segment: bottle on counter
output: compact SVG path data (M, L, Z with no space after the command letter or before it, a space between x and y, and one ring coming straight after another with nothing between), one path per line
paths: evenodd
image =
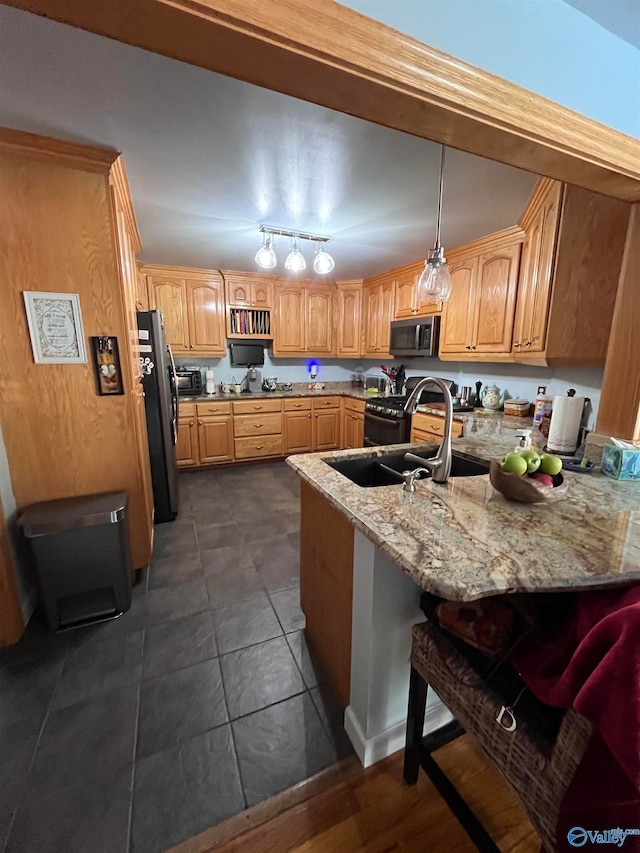
M554 399L546 394L546 386L538 386L538 391L535 403L533 421L535 427L540 428L543 418L550 417Z

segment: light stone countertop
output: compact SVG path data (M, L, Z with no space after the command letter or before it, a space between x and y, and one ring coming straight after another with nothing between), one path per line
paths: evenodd
M491 486L488 475L450 479L446 485L434 484L431 480L417 481L414 495L403 492L401 485L367 488L360 487L327 465L324 460L355 458L372 454L372 448L291 456L287 462L423 589L448 599L468 601L494 594L514 592L574 591L640 582L640 488L638 484L617 482L599 473L582 474L562 472L570 484L566 499L547 505L531 505L508 501ZM516 446L515 430L501 418L472 418L467 425L467 435L453 442L454 448L490 461ZM398 445L374 449L380 455L406 450L410 445ZM414 445L412 449L418 452L430 445Z
M345 396L357 399L369 399L369 395L365 395L363 388L353 386L348 382L325 382L323 390L307 389L307 383L293 383L292 391L254 391L237 395L235 393L229 394L217 393L213 395L183 396L179 398L180 402L196 402L225 401L243 401L260 398L277 399L312 396Z

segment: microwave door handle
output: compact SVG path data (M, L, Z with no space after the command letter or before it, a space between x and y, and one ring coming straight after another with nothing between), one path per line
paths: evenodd
M420 323L417 323L415 327L415 334L414 349L419 352L421 348L421 331L422 327Z
M167 343L167 350L170 362L171 374L171 386L172 418L171 424L172 428L172 443L176 446L177 440L179 409L178 390L178 381L175 363L171 347Z

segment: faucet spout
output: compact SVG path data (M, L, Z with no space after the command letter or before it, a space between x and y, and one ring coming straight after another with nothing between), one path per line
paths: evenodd
M403 409L411 415L416 411L422 391L426 386L435 384L442 392L445 404L445 415L444 434L435 456L428 460L421 460L423 465L428 465L432 472L432 481L439 483L446 483L450 475L452 461L451 438L453 415L453 406L451 394L448 386L440 379L436 377L424 377L414 388Z

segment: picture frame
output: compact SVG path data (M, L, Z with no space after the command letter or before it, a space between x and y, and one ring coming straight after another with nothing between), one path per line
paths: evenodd
M28 326L31 340L34 362L40 364L60 364L87 363L87 357L79 298L79 294L67 293L23 291Z
M113 336L102 335L90 337L92 356L97 388L97 393L101 396L115 396L124 394L124 390L118 344L117 338Z

